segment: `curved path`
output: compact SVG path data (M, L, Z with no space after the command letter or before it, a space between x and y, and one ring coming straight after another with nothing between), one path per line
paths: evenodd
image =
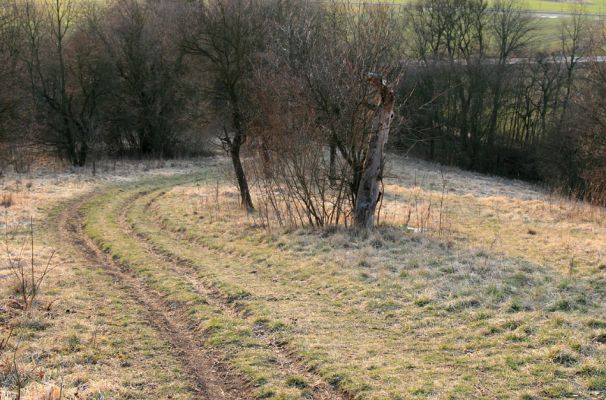
M53 222L62 245L74 247L83 257L101 266L118 283L117 287L125 291L147 310L145 318L172 346L174 354L191 378L191 386L199 399L250 399L260 397L271 397L271 393L255 391L256 382L235 366L230 364L231 355L221 351L221 346L208 345L209 334L201 328L201 322L196 312L187 302L173 299L169 289L161 285L168 279L173 279L181 285L186 285L189 291L199 299L196 304L203 303L213 310L213 315L219 315L236 323L247 322L247 313L210 283L197 278L193 266L177 255L158 248L142 233L134 228L134 222L129 219L129 211L141 201L146 201L145 208L164 193L165 189L193 180L180 177L152 182L132 184L118 188L111 187L83 196L68 204ZM301 398L326 399L349 399L353 397L336 389L302 363L297 356L286 349L263 326L256 324L254 328L254 345L273 358L273 366L280 377L301 377L312 384L302 394ZM128 255L113 253L112 244L129 243ZM105 238L103 233L96 235L89 232L90 227L96 227L115 236ZM283 378L284 390L292 390L292 383ZM108 220L90 221L95 212ZM97 209L113 205L109 214ZM147 263L155 266L153 271L139 266Z
M95 195L86 195L70 205L59 215L56 221L57 231L62 242L77 249L84 257L104 267L107 273L120 283L120 288L128 291L130 296L143 306L147 311L146 320L172 345L174 354L181 362L189 373L192 379L192 389L204 399L248 399L253 397L248 391L244 381L218 362L214 354L205 348L203 340L196 338L185 322L179 317L177 312L169 307L159 294L148 288L135 276L128 272L127 266L119 264L99 248L82 230L83 205Z

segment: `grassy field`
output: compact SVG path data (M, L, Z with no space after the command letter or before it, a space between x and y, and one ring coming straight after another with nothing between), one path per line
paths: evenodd
M604 14L606 10L606 2L603 0L579 1L578 2L572 1L542 0L526 0L521 3L523 7L530 10L564 12L578 12L600 14Z
M577 2L573 1L539 0L531 0L527 1L521 1L517 3L521 9L529 11L529 15L534 17L532 22L533 30L531 34L530 46L533 51L546 52L559 52L561 49L561 39L563 31L563 25L571 23L572 14L578 13L587 15L587 22L592 26L590 29L600 30L602 25L604 16L606 16L606 0L596 0ZM381 3L388 4L392 4L396 6L405 6L414 4L417 0L398 0L388 1L372 0Z
M565 0L560 1L556 0L523 0L519 2L521 8L533 11L554 12L573 13L577 12L595 14L606 14L606 0L587 0L583 1ZM391 1L380 1L385 3L404 4L412 4L416 2L416 0L393 0Z
M25 385L29 396L38 388L62 387L65 398L208 398L339 399L606 398L606 210L547 194L528 184L484 176L392 156L389 162L381 227L367 239L340 228L320 230L280 227L276 222L242 212L223 160L210 160L197 164L140 172L116 185L113 173L77 185L72 180L34 181L29 193L7 178L3 186L16 192L16 203L7 209L16 223L34 209L39 226L40 258L52 247L60 252L35 311L24 314L11 307L11 285L4 286L0 321L15 328L10 348L0 356L0 384L14 394L15 360L23 371L35 370Z
M571 1L543 0L526 0L521 3L523 7L531 10L540 11L563 12L575 12L598 14L606 14L606 1L602 0L580 1L579 2Z

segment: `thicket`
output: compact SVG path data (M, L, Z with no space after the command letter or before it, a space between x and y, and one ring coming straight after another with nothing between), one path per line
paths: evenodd
M601 24L581 15L561 19L560 45L545 47L535 21L513 1L457 0L423 0L407 8L370 4L268 0L153 1L139 0L115 0L101 3L69 0L0 0L0 144L3 166L10 163L22 171L35 150L50 150L77 167L103 156L169 157L207 152L208 143L200 140L211 132L232 160L244 206L254 208L251 185L263 194L265 203L274 205L279 217L317 225L348 222L355 204L376 109L378 91L367 81L370 72L395 89L397 110L389 145L392 150L484 172L544 182L569 194L606 204L606 117L603 110L606 91L606 70L601 56L605 43Z
M568 193L602 204L606 203L605 182L606 161L604 144L603 93L604 87L603 26L580 14L561 19L559 42L556 47L548 50L540 41L542 36L532 16L524 13L514 2L498 1L491 5L481 0L425 0L408 12L410 48L408 74L401 87L401 96L409 94L405 110L407 125L401 136L399 144L428 159L484 172L537 181L543 181Z

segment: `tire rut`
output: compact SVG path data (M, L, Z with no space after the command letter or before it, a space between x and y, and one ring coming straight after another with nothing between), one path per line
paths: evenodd
M107 274L120 283L120 287L128 292L129 296L146 309L145 318L174 349L174 356L178 358L192 380L192 388L199 397L206 400L233 399L253 399L245 380L219 361L217 354L206 347L203 339L197 338L192 330L173 307L166 303L162 296L144 285L134 276L127 272L127 266L117 263L82 231L83 205L99 193L93 193L84 196L66 207L55 220L56 230L64 244L72 245L85 259L103 266Z
M128 235L137 241L146 252L160 261L168 264L173 273L177 274L184 279L195 289L197 293L207 298L210 304L222 310L233 318L246 319L246 315L231 302L212 284L192 277L192 273L196 273L196 268L193 263L173 253L158 249L148 237L141 233L136 231L134 226L128 222L127 214L135 201L150 192L140 192L130 198L122 209L119 218L119 224ZM325 382L323 378L303 365L299 357L272 339L261 326L256 331L258 337L262 339L267 347L271 349L280 362L281 369L292 375L304 376L311 383L313 390L313 399L320 400L352 400L355 396L337 389ZM146 206L147 211L151 203L165 193L161 192L152 199Z

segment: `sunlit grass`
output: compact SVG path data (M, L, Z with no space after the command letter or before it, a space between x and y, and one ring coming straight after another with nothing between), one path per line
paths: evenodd
M599 398L606 393L606 260L603 246L606 236L604 210L544 193L531 185L389 156L380 230L363 239L340 227L322 230L282 227L272 220L269 227L260 212L249 216L240 209L236 190L224 172L228 165L205 167L187 177L164 177L105 188L87 204L85 231L148 288L162 296L232 367L247 377L257 395L264 398L305 399L315 382L292 371L267 343L279 343L297 362L329 384L365 399L451 398ZM42 299L58 299L51 316L24 323L19 334L23 344L23 357L49 352L49 358L39 358L47 373L45 382L65 382L69 395L85 385L89 394L111 398L193 398L183 369L167 344L142 316L145 312L128 294L128 289L105 274L103 265L89 265L48 229L41 234L45 244L60 249L60 264ZM42 216L54 204L71 196L57 186L45 204L43 189L34 187L30 195L46 206L37 213ZM177 272L169 261L153 254L127 229L128 225L159 253L172 254L182 268ZM195 289L196 281L211 289L209 293ZM16 207L23 207L26 193L19 194ZM86 190L74 183L74 196Z
M593 286L602 276L586 272L569 274L552 263L536 263L510 252L515 246L492 245L492 236L483 241L481 233L489 234L495 222L481 212L469 224L485 222L476 235L458 230L457 215L448 210L459 207L467 212L462 218L478 213L471 198L465 197L461 203L452 202L449 193L446 207L454 244L389 227L362 241L339 229L326 233L303 230L289 231L263 228L239 209L233 187L211 181L177 187L146 206L156 195L140 199L130 215L138 230L161 248L191 262L199 275L229 296L234 296L252 316L281 325L280 333L290 348L328 381L365 398L454 397L485 396L492 397L588 395L599 388L606 372L600 365L605 361L604 346L595 340L604 322L603 294ZM517 187L486 180L473 181L490 192L477 194L491 203L499 191ZM490 205L507 211L507 203ZM480 187L464 186L460 190L471 191ZM238 365L248 356L239 352ZM516 205L509 212L525 212ZM468 179L454 174L457 182ZM420 190L418 196L428 196L427 192Z

